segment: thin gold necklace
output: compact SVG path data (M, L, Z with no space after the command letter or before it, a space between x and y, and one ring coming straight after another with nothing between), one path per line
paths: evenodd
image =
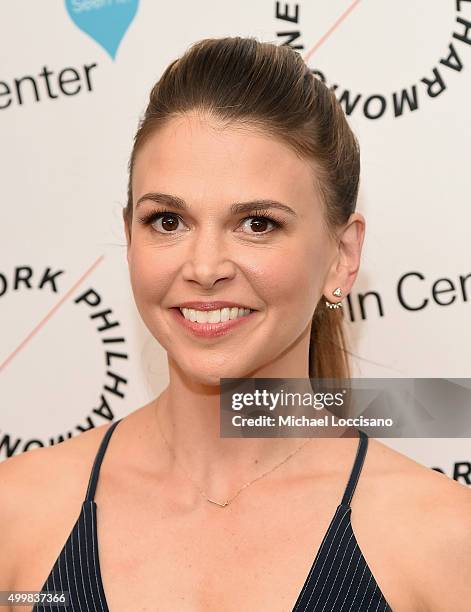
M157 407L155 407L155 414L158 428L163 439L166 445L176 462L188 478L196 487L206 501L213 503L221 507L225 507L235 499L241 492L243 490L251 484L262 478L272 472L283 464L295 454L301 450L305 446L313 440L310 438L299 447L289 454L286 458L269 470L263 473L259 476L243 485L231 498L222 503L208 497L206 493L201 489L178 460L173 450L164 435L158 418Z

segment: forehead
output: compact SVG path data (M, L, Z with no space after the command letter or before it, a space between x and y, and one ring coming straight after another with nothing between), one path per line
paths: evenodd
M271 198L284 201L302 213L304 207L312 207L316 197L314 169L308 161L300 159L293 150L280 140L261 130L239 124L226 127L212 119L192 114L188 114L171 120L147 139L136 155L133 171L133 202L146 192L158 190L180 195L191 204L204 196L206 202L238 201L242 199Z

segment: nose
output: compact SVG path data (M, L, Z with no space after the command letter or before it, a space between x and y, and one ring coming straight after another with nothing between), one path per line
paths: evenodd
M190 242L185 261L182 268L182 275L185 281L194 281L205 288L210 288L217 282L221 280L234 278L236 271L236 266L230 255L227 243L224 236L214 227L201 228L196 231Z

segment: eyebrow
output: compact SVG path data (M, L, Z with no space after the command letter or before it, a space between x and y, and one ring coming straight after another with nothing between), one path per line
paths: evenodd
M244 202L237 202L230 205L230 212L234 215L249 212L256 210L262 210L270 208L278 209L297 217L296 213L292 208L287 205L272 199L256 199L256 200ZM150 192L140 197L136 204L136 209L144 200L149 200L159 204L169 205L178 210L185 211L189 210L187 203L180 197L159 192Z

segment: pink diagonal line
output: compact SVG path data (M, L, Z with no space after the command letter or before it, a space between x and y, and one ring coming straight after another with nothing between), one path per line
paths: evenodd
M51 309L36 326L18 346L0 365L0 372L15 356L44 325L85 279L103 259L104 257L102 254L90 267L64 295L57 304L52 307Z
M359 4L360 0L354 0L352 3L339 17L329 29L313 47L306 53L303 60L307 63L310 58L315 51L322 45L333 32L346 18L355 7Z

